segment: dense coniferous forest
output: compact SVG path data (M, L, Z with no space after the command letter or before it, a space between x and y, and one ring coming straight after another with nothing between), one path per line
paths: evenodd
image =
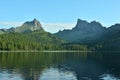
M49 33L42 31L38 31L40 30L36 31L35 31L27 33L8 33L0 35L0 50L8 51L19 50L33 50L37 51L50 50L87 50L87 47L82 45L74 44L67 43L67 42L59 38L54 35L52 35Z

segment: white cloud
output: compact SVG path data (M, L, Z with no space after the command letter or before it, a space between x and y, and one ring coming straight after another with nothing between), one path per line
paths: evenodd
M16 27L22 25L23 22L0 22L0 28L5 28Z
M60 31L58 30L68 29L72 29L75 25L75 23L49 23L41 22L42 26L46 32L47 31L53 33ZM0 28L6 28L15 27L19 26L23 24L23 22L0 22Z
M46 31L54 33L60 31L58 30L71 29L75 26L75 23L43 23L45 22L41 23L43 27Z

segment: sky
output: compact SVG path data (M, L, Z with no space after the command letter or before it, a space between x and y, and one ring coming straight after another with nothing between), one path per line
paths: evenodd
M120 23L120 0L1 0L0 3L0 28L5 28L16 27L22 25L24 22L33 20L34 18L38 19L41 23L43 27L46 31L54 33L60 30L67 29L72 29L76 24L78 18L83 20L87 20L89 22L95 20L101 23L105 26L108 27L116 23Z

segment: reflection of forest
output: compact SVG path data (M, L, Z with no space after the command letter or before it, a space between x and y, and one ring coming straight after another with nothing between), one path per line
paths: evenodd
M65 62L66 59L70 60L73 59L79 59L80 57L84 59L85 59L86 55L85 53L83 54L75 53L75 55L72 54L74 53L1 53L0 56L0 69L5 68L8 70L10 70L11 73L13 71L11 70L21 73L22 76L23 74L23 78L26 80L32 79L34 78L34 80L38 80L36 79L35 78L40 77L38 76L42 73L43 69L48 68L52 66L56 66L61 64Z
M79 77L82 76L86 75L91 77L98 78L95 76L98 76L105 72L107 70L105 69L110 69L114 67L115 69L116 70L111 72L118 75L117 70L118 72L120 71L119 66L120 68L120 65L118 61L120 61L119 57L120 57L119 55L110 55L99 53L0 53L0 70L5 69L9 70L10 73L15 72L16 72L22 75L22 79L23 78L26 80L38 80L38 79L42 73L43 70L52 67L56 67L61 70L71 70L75 72L78 79L82 79ZM115 57L117 58L112 58Z

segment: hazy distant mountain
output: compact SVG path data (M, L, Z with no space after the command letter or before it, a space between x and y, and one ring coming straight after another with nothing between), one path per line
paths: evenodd
M98 39L103 35L106 30L106 28L102 26L99 22L94 21L90 22L90 23L84 20L82 20L78 19L77 22L76 26L72 29L70 30L66 30L60 31L57 33L55 34L58 36L63 39L67 40L71 42L78 42L82 43L91 42L92 41L93 43L93 41Z

